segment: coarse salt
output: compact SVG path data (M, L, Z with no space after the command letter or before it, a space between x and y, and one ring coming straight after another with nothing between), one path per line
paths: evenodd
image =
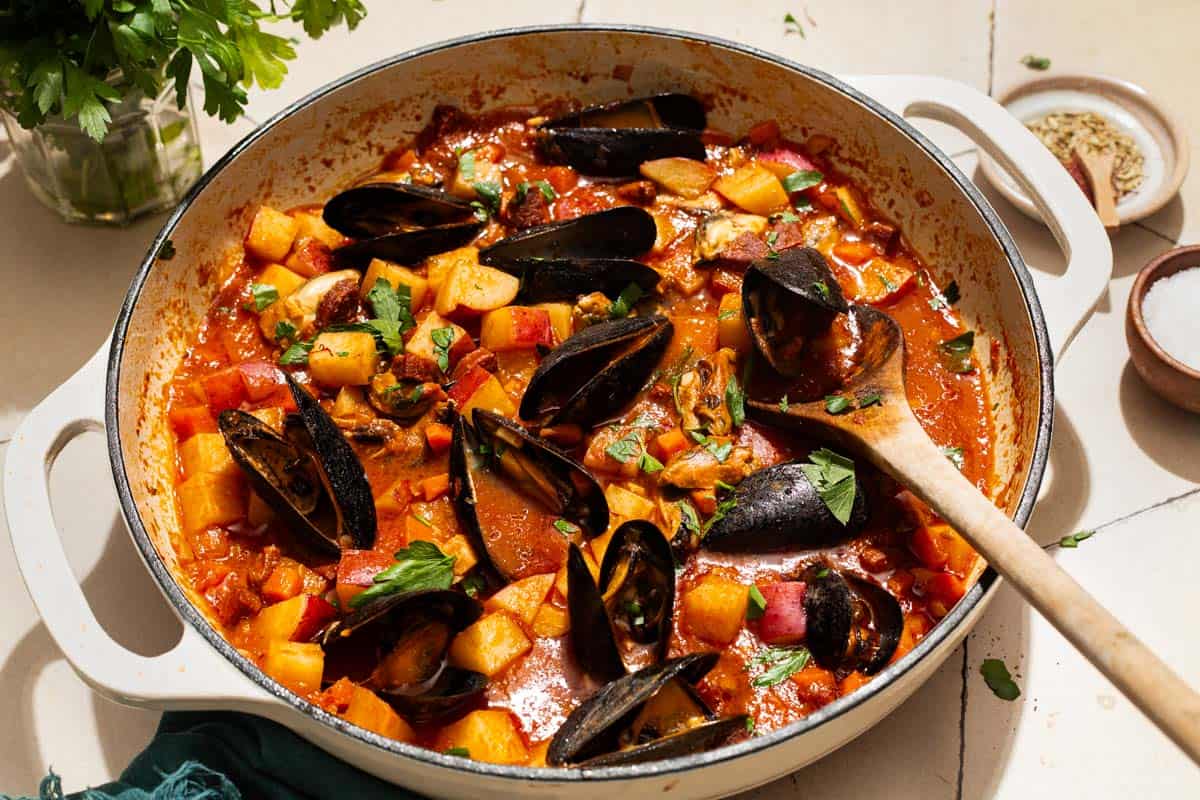
M1200 370L1200 281L1200 266L1187 268L1154 282L1144 296L1142 303L1142 314L1148 330L1155 342L1173 358L1193 369Z

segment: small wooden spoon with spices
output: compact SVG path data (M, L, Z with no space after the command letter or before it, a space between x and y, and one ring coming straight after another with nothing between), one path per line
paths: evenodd
M857 397L879 394L882 402L844 414L830 414L824 400L796 402L754 400L752 380L747 405L753 417L769 424L801 430L820 439L830 440L876 465L920 497L970 543L983 558L1004 577L1087 658L1199 765L1200 761L1200 696L1053 560L1046 552L971 483L929 438L909 407L905 386L903 333L891 317L869 306L850 306L848 322L859 331L862 342L858 367L842 384L842 395ZM946 355L960 360L951 367L964 372L974 369L970 342L961 341L967 346Z
M1079 164L1091 187L1095 210L1105 228L1111 231L1119 227L1120 222L1116 206L1116 192L1113 182L1113 172L1116 156L1112 153L1090 153L1081 147L1076 147L1072 154L1075 161Z

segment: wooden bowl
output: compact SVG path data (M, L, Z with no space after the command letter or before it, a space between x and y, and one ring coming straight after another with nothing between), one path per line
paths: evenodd
M1142 312L1142 304L1147 291L1154 282L1190 267L1200 267L1200 245L1192 245L1169 250L1148 263L1138 274L1129 297L1126 316L1126 335L1132 362L1136 370L1155 393L1176 406L1195 413L1200 413L1200 370L1189 367L1172 357L1154 340L1145 323Z

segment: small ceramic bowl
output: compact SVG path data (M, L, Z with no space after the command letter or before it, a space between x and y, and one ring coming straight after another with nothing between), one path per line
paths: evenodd
M1022 122L1030 122L1049 113L1061 111L1093 111L1106 117L1133 139L1145 157L1145 176L1142 186L1116 203L1120 224L1126 224L1141 219L1161 209L1178 191L1188 170L1190 149L1184 128L1141 87L1126 81L1097 75L1072 74L1042 76L1010 88L996 99ZM1033 202L998 164L983 154L979 166L998 191L1025 213L1035 219L1041 218Z
M1154 339L1147 328L1142 311L1144 297L1153 283L1185 269L1200 266L1200 244L1169 250L1153 260L1140 271L1130 293L1126 316L1126 336L1133 365L1150 388L1167 401L1188 411L1200 413L1200 371L1185 365L1168 354Z

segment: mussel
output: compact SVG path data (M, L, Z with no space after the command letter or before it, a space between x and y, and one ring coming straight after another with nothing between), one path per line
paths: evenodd
M807 585L804 602L806 621L806 646L817 662L826 668L844 674L857 670L866 674L874 674L886 666L897 648L904 625L903 612L897 600L883 588L866 579L820 565L808 568L801 578Z
M374 258L404 263L415 263L429 256L468 244L482 229L484 223L474 218L470 203L436 189L407 183L370 183L351 188L337 195L326 204L323 213L325 222L339 232L356 240L334 251L342 262L359 268Z
M587 327L570 337L542 360L527 386L519 409L522 419L546 425L576 423L585 426L615 415L638 393L660 360L673 334L673 325L666 317L656 315L608 320Z
M558 570L567 560L568 532L579 534L580 540L601 534L608 528L609 512L602 488L586 469L543 439L533 435L514 422L484 409L473 409L471 423L460 415L454 421L450 457L451 490L458 516L476 548L506 582ZM517 514L521 522L512 521Z
M358 549L369 549L374 543L376 524L374 501L362 467L345 437L316 401L288 375L289 385L301 412L291 417L283 435L248 413L233 409L221 412L217 423L232 457L248 477L253 490L281 517L300 546L320 558L337 558L345 544Z
M867 502L862 483L855 477L855 495L850 516L845 526L835 518L805 474L799 461L788 461L753 472L737 485L731 495L734 504L711 526L703 540L703 547L717 551L758 553L791 550L803 550L834 546L850 539L862 529L868 518Z
M756 349L779 374L791 378L801 377L809 366L800 355L811 338L829 328L834 315L847 312L848 306L840 287L823 256L816 249L804 247L780 251L775 259L762 259L752 262L745 274L742 286L743 314Z
M480 263L500 267L530 259L589 258L622 259L634 258L650 250L656 240L657 230L653 217L643 209L633 206L621 206L563 221L555 222L526 229L482 249L479 254Z
M580 295L598 292L614 299L631 284L636 284L645 294L654 291L660 279L659 273L652 268L631 259L587 258L530 258L503 262L498 267L521 278L521 287L517 299L530 303L561 301L573 301Z
M317 636L326 653L326 681L346 677L373 690L413 724L444 722L462 714L481 700L488 681L482 674L446 664L446 654L454 635L474 622L483 612L479 602L458 591L433 589L413 591L376 598L322 630Z
M618 527L609 542L599 571L599 586L594 580L578 548L572 544L567 566L568 588L568 609L571 625L569 633L573 654L582 671L599 682L611 681L625 674L627 662L637 667L665 659L670 637L675 593L674 559L668 541L654 524L643 520L630 520Z
M590 767L637 763L704 751L722 744L739 731L744 731L747 717L741 715L717 718L692 688L717 662L719 653L690 654L656 664L607 683L572 712L552 738L547 753L547 764L554 766L568 764Z
M611 177L636 175L641 162L668 157L681 157L704 160L706 154L701 132L706 124L705 109L698 99L683 94L663 94L655 96L594 106L544 122L539 129L543 148L551 158L564 162L586 174Z

